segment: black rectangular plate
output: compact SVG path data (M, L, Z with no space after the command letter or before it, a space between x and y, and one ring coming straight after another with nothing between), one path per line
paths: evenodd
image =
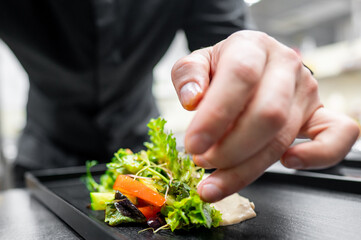
M189 231L172 232L168 230L161 231L154 235L151 231L138 232L147 227L145 226L133 224L127 224L117 227L111 227L104 223L104 211L93 211L87 208L89 201L89 192L79 178L86 173L84 167L48 170L27 173L26 178L28 187L32 194L85 239L208 239L341 239L360 239L361 235L361 179L338 176L309 172L291 172L268 171L254 183L242 190L240 194L255 202L257 217L235 225L210 229L196 229ZM104 166L98 166L93 175L99 175L104 172Z

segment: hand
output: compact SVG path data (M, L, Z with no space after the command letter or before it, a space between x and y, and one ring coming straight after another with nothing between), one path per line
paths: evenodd
M194 160L197 165L207 168L217 168L211 175L200 183L198 191L204 201L214 202L242 189L256 179L271 165L280 159L284 166L297 169L323 168L338 163L347 153L359 135L357 123L345 116L332 113L324 108L319 99L317 82L295 52L264 33L252 31L240 31L212 47L198 50L179 60L172 69L172 79L181 103L186 110L198 110L187 130L185 140L185 149L194 156ZM289 147L297 136L310 138L312 141Z

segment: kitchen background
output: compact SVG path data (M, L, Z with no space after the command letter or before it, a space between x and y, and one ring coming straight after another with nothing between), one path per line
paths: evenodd
M258 29L267 33L300 53L304 61L314 72L319 82L320 95L325 106L338 112L346 113L358 121L361 122L361 0L244 0L250 7L250 15L253 23ZM5 164L13 161L17 153L16 142L25 122L25 106L28 86L27 75L12 53L0 39L0 182L5 170ZM170 69L176 60L188 53L186 40L183 33L179 32L167 53L154 70L155 80L153 88L161 113L168 120L168 127L176 134L184 132L194 113L183 110L179 103L170 78Z

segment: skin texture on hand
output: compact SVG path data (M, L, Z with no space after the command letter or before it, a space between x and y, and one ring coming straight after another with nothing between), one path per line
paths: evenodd
M217 201L245 187L259 177L267 168L280 159L284 166L297 169L311 169L328 167L337 163L345 156L358 137L359 129L356 122L343 115L333 113L324 108L319 99L317 82L308 69L304 67L297 53L264 33L253 31L240 31L211 47L198 50L177 61L172 70L172 79L182 106L188 110L198 110L187 130L185 140L186 151L194 155L194 163L205 168L217 168L210 176L199 184L198 191L203 200L210 202ZM289 147L296 137L308 137L312 141Z

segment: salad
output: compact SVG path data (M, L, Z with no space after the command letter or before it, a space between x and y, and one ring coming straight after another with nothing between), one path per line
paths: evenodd
M176 141L172 133L165 133L165 127L166 121L161 118L153 119L148 123L150 142L145 143L146 149L134 154L130 149L119 149L107 165L107 169L100 179L100 183L96 182L89 169L98 163L94 161L87 161L87 173L83 179L90 193L91 209L105 211L105 222L112 226L133 222L146 224L155 231L162 229L169 229L173 231L179 229L187 229L202 227L206 228L217 227L222 220L221 213L208 203L202 201L196 190L197 185L204 175L204 169L195 166L189 156L176 150Z

